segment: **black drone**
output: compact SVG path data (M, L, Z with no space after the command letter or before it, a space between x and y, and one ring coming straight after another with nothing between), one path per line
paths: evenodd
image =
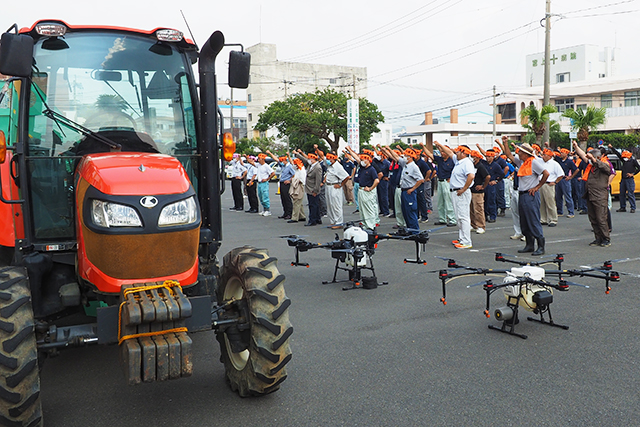
M300 253L317 248L323 248L329 250L332 258L336 260L332 281L323 281L323 284L332 283L338 283L337 274L339 270L348 271L348 279L343 281L352 282L351 286L343 287L343 290L358 289L372 289L380 285L385 285L389 282L377 283L373 262L372 258L380 240L399 240L416 242L416 259L404 259L404 263L413 263L426 265L426 261L420 258L420 249L425 250L429 237L429 230L419 231L420 230L400 229L396 234L382 234L362 228L352 222L344 223L344 236L341 240L336 233L334 241L326 243L313 243L306 240L297 235L281 236L286 239L289 246L295 247L295 260L291 262L291 266L300 266L309 267L309 263L300 262ZM362 270L371 270L372 277L362 277Z
M461 271L439 270L438 274L442 284L442 294L441 302L446 306L446 283L458 277L478 275L491 276L504 276L501 284L489 279L466 287L470 288L481 285L486 293L486 307L483 315L490 318L490 296L501 288L507 300L506 306L495 309L494 314L497 320L502 322L501 328L494 325L487 325L491 329L526 339L527 335L515 333L515 325L519 323L518 312L520 307L539 315L539 319L527 316L527 320L534 321L547 325L567 330L568 326L558 324L553 321L550 310L550 305L553 301L553 290L564 292L569 290L569 286L589 287L576 283L568 281L564 277L588 277L601 279L605 280L605 293L609 294L611 288L609 283L620 281L620 274L612 269L612 261L605 261L601 267L590 267L582 269L561 269L565 254L557 254L554 259L542 262L520 261L506 258L503 253L496 253L495 261L510 263L520 266L509 269L496 269L468 267L457 264L455 260L443 258L447 263L447 268ZM543 268L543 264L557 264L557 269L552 270ZM551 282L546 280L546 276L554 276L558 279ZM544 319L546 312L548 320Z

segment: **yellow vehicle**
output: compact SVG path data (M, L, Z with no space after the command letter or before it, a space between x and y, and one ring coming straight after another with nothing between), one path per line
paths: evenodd
M615 197L620 195L620 188L622 163L620 159L614 154L609 154L608 158L614 167L616 173L615 177L611 183L611 189L610 187L611 195ZM635 186L635 193L640 195L640 173L634 176Z

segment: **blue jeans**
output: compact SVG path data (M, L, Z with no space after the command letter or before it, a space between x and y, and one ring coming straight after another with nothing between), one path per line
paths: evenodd
M259 183L258 184L258 195L260 202L262 205L264 209L268 211L270 209L269 188L269 183L267 182L261 182Z
M574 205L573 201L572 194L571 182L563 179L556 185L556 203L557 213L562 216L563 212L563 198L567 208L568 215L574 215Z
M574 207L577 207L578 210L586 212L587 208L586 200L582 197L585 190L584 186L584 182L580 179L576 178L571 180L572 188L572 194L574 202Z
M626 209L626 198L629 201L630 209L636 210L635 189L635 182L634 178L622 178L620 185L620 192L619 196L621 209Z
M408 229L411 229L409 233L415 234L419 233L418 211L417 196L415 191L410 194L406 191L404 189L401 193L401 201L402 213L404 217Z

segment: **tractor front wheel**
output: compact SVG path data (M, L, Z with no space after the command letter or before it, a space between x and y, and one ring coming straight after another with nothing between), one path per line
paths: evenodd
M31 304L31 295L25 269L17 267L2 267L0 273L0 426L31 427L42 426L42 413L40 397L40 388L37 349L34 328L34 319Z
M216 293L219 306L228 304L223 315L223 319L238 319L238 323L228 327L219 329L217 336L221 349L221 359L225 366L226 376L233 390L238 392L240 396L256 396L268 394L279 389L280 385L287 377L285 366L292 358L289 342L293 329L289 321L288 309L291 301L286 297L283 285L284 277L278 271L275 258L270 258L266 250L248 247L234 249L225 255L221 273L221 280Z

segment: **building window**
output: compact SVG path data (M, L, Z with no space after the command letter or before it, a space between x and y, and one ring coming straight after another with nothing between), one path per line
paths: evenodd
M640 91L632 91L628 92L625 92L625 97L624 95L625 102L625 106L640 106Z
M252 101L252 94L248 94L247 97L247 101L250 102Z
M504 104L498 105L498 112L501 116L502 120L511 120L516 119L516 108L515 103L512 103L508 104Z
M252 113L248 113L248 120L249 122L253 121L252 117Z
M555 100L555 105L559 113L563 113L565 110L570 109L574 109L575 107L575 99L573 98L567 98L563 99L559 99Z
M587 104L579 104L576 106L576 110L579 110L586 111L587 107Z
M604 94L606 95L601 95L601 107L604 108L612 108L612 94Z
M337 84L337 79L335 78L330 78L329 81L330 84Z
M570 73L566 72L568 73L560 73L556 75L556 83L560 83L569 82L570 80Z

